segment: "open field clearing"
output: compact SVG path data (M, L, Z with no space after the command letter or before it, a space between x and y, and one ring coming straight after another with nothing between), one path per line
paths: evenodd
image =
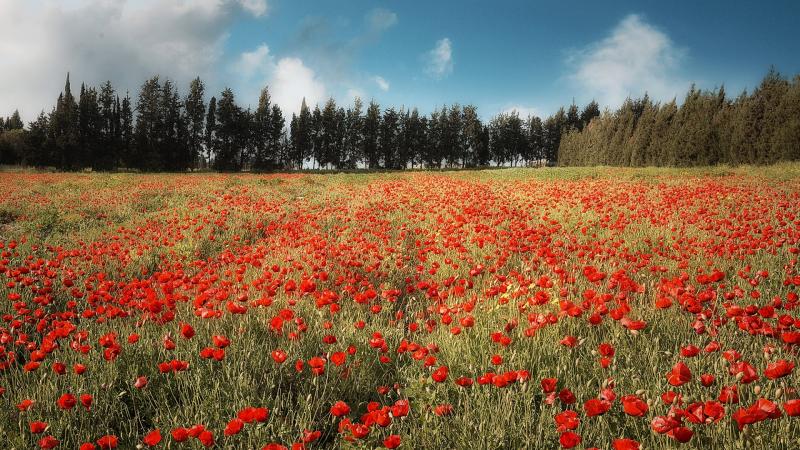
M798 368L800 272L800 164L758 168L670 169L535 169L367 174L175 175L0 173L0 440L3 448L236 448L437 448L798 449L800 401Z

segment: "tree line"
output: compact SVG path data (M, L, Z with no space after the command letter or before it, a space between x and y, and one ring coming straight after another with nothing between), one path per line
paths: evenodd
M311 109L303 99L299 113L286 118L278 104L272 104L268 88L263 89L254 110L239 106L232 90L228 88L206 101L204 83L198 78L190 83L186 96L182 97L172 80L154 77L144 82L135 101L127 94L121 99L109 81L98 88L82 84L76 99L68 74L65 85L50 113L43 112L25 128L17 112L6 120L0 119L0 163L55 167L62 170L100 170L137 169L143 171L180 171L209 168L223 171L317 169L381 169L477 167L491 165L555 164L562 132L567 126L577 126L563 109L544 120L534 116L523 118L516 112L502 113L483 123L475 106L446 105L425 116L416 109L381 108L374 100L365 106L358 97L345 109L332 99ZM578 120L587 123L600 113L597 103L592 102L586 107Z
M268 87L262 90L255 110L239 106L232 90L228 88L206 101L205 85L198 77L189 83L187 95L181 96L173 81L156 76L143 83L135 100L127 94L121 98L109 81L97 88L82 84L76 99L68 78L50 113L43 112L26 127L18 112L0 121L0 163L57 168L61 170L100 170L181 171L212 168L219 171L321 169L350 169L463 168L497 166L555 165L678 166L751 163L758 164L800 159L800 75L789 82L772 69L752 94L745 93L730 101L722 88L704 92L692 87L680 107L675 100L662 104L648 98L627 99L619 109L602 111L594 100L580 109L574 103L544 119L534 116L522 117L516 112L498 114L484 124L474 106L446 105L424 116L415 108L381 108L374 100L365 106L359 98L345 108L331 99L312 108L303 99L299 113L286 118L278 104L272 104Z
M613 166L697 166L721 164L769 164L781 161L800 160L800 74L789 81L772 68L752 93L744 92L734 99L727 99L724 87L708 91L701 91L692 86L680 106L673 100L666 103L653 102L647 95L639 99L628 99L615 111L606 111L584 128L576 127L566 129L558 152L558 164L566 166L608 165Z

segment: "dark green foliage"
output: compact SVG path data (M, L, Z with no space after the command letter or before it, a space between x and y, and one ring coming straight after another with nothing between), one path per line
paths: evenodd
M367 168L372 169L379 168L379 139L381 118L379 105L375 101L371 101L363 121L362 132L363 130L362 148L362 152Z
M206 108L204 101L205 86L198 76L191 82L188 95L184 103L187 136L186 149L187 151L185 157L189 167L197 168L200 164L203 152L204 132L204 124Z
M398 114L394 108L387 108L384 112L380 125L379 140L379 151L382 161L382 167L389 169L404 169L396 157L399 149L398 134L399 121Z
M230 88L226 88L222 93L220 98L216 105L216 123L212 147L215 155L214 162L214 168L221 171L238 171L242 168L248 143L249 123L250 111L244 111L236 104L234 94Z
M743 93L732 101L727 98L724 88L707 91L701 91L692 86L679 107L674 100L665 104L653 103L647 96L639 100L628 99L618 110L597 116L581 131L573 129L567 131L560 144L558 158L560 165L670 166L695 166L725 164L767 164L800 159L800 76L790 81L771 70L752 94Z
M72 94L69 76L50 114L42 113L26 127L18 112L0 119L0 164L51 166L64 170L112 170L130 168L146 171L180 171L209 168L225 171L317 168L326 170L359 168L401 170L410 167L443 168L516 165L537 166L545 165L686 166L725 164L761 164L800 159L800 75L789 81L771 69L757 88L729 100L723 87L708 92L691 87L679 106L676 99L665 103L654 102L646 95L640 99L627 99L618 109L602 111L594 100L581 109L574 103L548 117L521 117L516 112L500 114L483 123L475 106L445 105L426 116L413 109L382 108L372 100L364 112L360 98L344 109L331 98L323 105L308 106L304 98L299 115L293 114L288 129L281 107L271 102L269 90L264 87L254 111L239 108L230 89L204 103L205 86L198 77L190 83L187 97L181 98L172 81L155 76L141 85L134 108L129 94L120 100L110 81L97 88L82 85L78 99Z

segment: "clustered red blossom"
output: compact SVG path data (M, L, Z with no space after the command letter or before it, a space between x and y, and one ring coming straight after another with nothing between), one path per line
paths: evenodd
M445 176L405 174L402 179L375 180L363 189L370 202L349 206L255 196L248 185L214 191L189 203L191 213L169 211L132 227L109 228L97 241L55 246L26 235L0 241L0 274L10 308L0 322L0 372L22 372L32 384L45 369L61 376L93 377L92 364L111 364L143 343L139 332L125 336L95 325L125 321L162 330L157 344L176 357L152 362L152 367L128 382L137 390L148 390L188 371L213 370L214 365L229 363L229 350L248 344L215 328L215 319L227 315L260 314L266 331L285 345L264 349L271 360L265 371L285 371L299 377L348 379L359 365L406 360L418 366L433 386L454 386L459 395L471 396L475 389L520 390L530 381L552 417L561 448L600 444L618 450L640 449L641 436L608 436L607 442L584 442L582 432L601 416L615 414L646 421L654 434L672 443L689 443L697 430L733 423L739 431L762 422L800 416L800 399L793 384L800 333L800 318L795 317L800 280L796 267L800 237L799 191L764 188L745 180L642 183L617 181L481 182ZM671 364L659 369L661 392L627 392L617 387L627 359L625 342L603 341L591 350L605 379L588 398L543 367L515 367L517 343L566 322L580 324L584 333L561 334L553 345L566 354L579 352L585 338L601 327L616 327L632 339L645 339L665 330L652 330L644 312L689 319L695 338L670 351ZM324 406L343 441L368 441L393 450L404 443L392 424L428 410L443 420L465 412L454 402L423 403L402 395L409 380L399 378L393 386L376 386L379 400L360 403L341 399ZM198 441L202 446L233 445L238 434L274 419L267 405L230 409L227 424L188 424L168 430L146 429L134 443L113 435L87 436L80 450ZM187 238L225 241L218 255L161 261L158 270L127 277L122 270L147 253L173 247ZM35 398L21 398L12 407L41 449L57 448L71 430L55 429L42 419L46 407ZM488 349L485 370L470 371L440 351L451 342L428 338L441 327L450 339L483 339ZM96 392L56 392L58 414L89 414L97 401L114 401ZM720 338L723 332L765 343L763 361L741 353L735 341ZM315 355L294 351L312 326L325 330ZM321 428L297 430L292 449L309 448L324 436ZM333 318L346 308L360 316L346 335L335 328ZM751 265L757 255L782 261L781 274ZM669 238L625 234L644 227L656 229ZM421 311L406 311L402 306L410 296L425 302ZM192 191L194 181L175 181L171 188ZM341 226L328 235L319 224L329 220ZM66 352L74 352L83 363L64 364ZM485 312L499 308L506 314L500 323ZM389 340L387 330L401 328L404 338ZM769 399L755 382L774 385ZM737 198L742 208L724 208L727 198ZM231 217L246 213L250 220L234 225ZM389 221L387 214L401 211L404 221ZM280 443L265 443L264 449L288 448ZM301 182L303 176L284 176L287 182ZM354 333L363 339L351 343L344 337ZM12 394L7 386L0 386L0 397ZM1 200L14 201L14 187ZM167 187L142 185L140 191Z

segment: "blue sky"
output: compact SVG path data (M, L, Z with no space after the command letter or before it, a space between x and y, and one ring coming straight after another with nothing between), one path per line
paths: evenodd
M183 90L193 75L202 76L212 94L230 85L243 105L254 104L261 86L270 85L275 100L289 111L298 109L301 96L318 103L332 95L339 103L349 103L354 95L379 101L383 105L418 106L424 113L445 103L476 104L484 118L509 108L544 115L574 100L581 105L595 98L603 105L616 106L628 95L639 96L646 91L661 101L682 95L692 82L705 89L724 84L731 95L756 85L771 64L786 75L800 74L800 39L795 28L800 20L800 1L748 2L618 2L367 1L211 0L182 1L44 0L0 0L0 115L19 107L26 119L51 106L69 70L74 79L96 84L110 78L120 89L135 92L145 78L157 73L174 79Z

